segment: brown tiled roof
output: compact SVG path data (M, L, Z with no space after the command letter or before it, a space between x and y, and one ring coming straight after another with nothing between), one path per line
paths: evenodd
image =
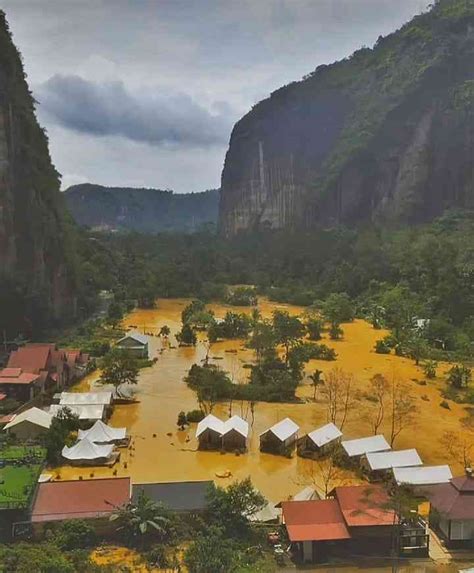
M7 366L10 368L21 368L24 372L37 373L47 368L48 360L51 350L51 344L29 344L11 353Z
M424 489L424 493L428 498L432 507L448 519L463 520L474 520L474 478L470 478L465 476L452 479L450 483L434 485Z
M285 524L288 532L289 537L292 542L301 541L322 541L350 539L350 534L347 528L337 500L314 500L310 501L290 501L282 502L282 507Z
M130 498L130 477L111 478L84 480L61 481L44 483L39 484L31 515L31 522L43 522L72 519L96 518L108 515L118 508L129 502Z
M338 487L333 490L334 495L340 506L343 515L346 522L349 527L367 526L393 526L395 521L395 512L389 508L390 499L388 495L382 487L377 485L361 485L357 486L350 486Z
M40 377L39 375L34 373L24 372L20 369L7 368L0 371L0 384L24 384L28 385L38 380ZM18 374L15 376L11 375L14 370Z

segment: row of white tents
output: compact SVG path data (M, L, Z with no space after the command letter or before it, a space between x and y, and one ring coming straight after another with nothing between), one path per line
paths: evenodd
M116 428L109 426L98 419L90 429L78 431L78 440L72 447L64 446L62 453L63 458L72 463L79 464L107 464L114 463L118 457L115 446L126 443L127 437L126 432L126 428Z

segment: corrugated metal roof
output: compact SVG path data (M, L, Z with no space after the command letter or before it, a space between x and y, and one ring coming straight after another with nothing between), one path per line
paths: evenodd
M102 392L61 392L60 405L109 405L112 400L112 392L108 391Z
M223 431L224 427L224 423L220 419L213 415L209 414L202 420L198 423L196 431L196 437L198 437L205 431L209 429L221 435Z
M357 486L343 486L335 488L334 493L339 504L343 515L346 522L349 527L388 526L393 526L395 519L395 513L390 507L390 498L384 489L379 485L361 485Z
M406 450L382 452L376 452L368 453L366 457L369 466L371 470L384 470L399 467L421 466L423 463L416 449L406 449Z
M132 500L136 501L141 491L154 502L163 504L173 511L193 511L204 510L207 505L207 494L213 483L212 481L191 481L187 482L142 483L132 485Z
M316 446L321 447L337 439L342 436L342 433L336 425L332 423L329 423L309 433L308 436L313 442Z
M18 424L26 421L28 422L47 429L51 426L52 415L36 407L33 407L20 413L15 415L8 424L4 427L5 430L14 427Z
M268 432L272 432L280 441L284 441L289 438L295 434L299 431L299 426L289 418L285 418L261 434L262 436Z
M233 430L237 431L240 434L247 439L249 432L249 425L247 421L236 415L234 415L228 420L223 424L222 435L224 435Z
M378 435L346 441L342 441L341 444L345 451L349 457L360 456L372 452L386 451L392 449L385 439L383 435Z
M323 541L349 539L350 535L345 522L337 500L326 500L302 501L290 501L282 502L282 507L285 524L289 538L292 542L303 541Z
M45 522L59 520L73 519L96 518L111 513L128 502L130 498L130 477L114 478L62 481L43 483L39 484L36 497L32 509L31 522Z
M426 485L442 483L448 483L453 477L450 469L448 465L440 465L438 466L422 466L418 467L396 468L393 469L393 474L396 481L399 484L403 483L413 485Z
M78 415L80 420L91 420L95 421L103 418L104 414L104 405L84 405L68 406L55 404L50 406L49 413L54 416L58 414L59 412L65 408L68 408L74 414Z
M84 438L71 447L63 446L62 455L65 459L72 460L92 460L106 458L110 457L114 449L114 445L99 445L90 441L86 438Z
M127 333L124 337L117 341L117 345L129 338L136 341L143 345L149 344L148 343L148 338L147 336L137 332L129 332L131 333Z

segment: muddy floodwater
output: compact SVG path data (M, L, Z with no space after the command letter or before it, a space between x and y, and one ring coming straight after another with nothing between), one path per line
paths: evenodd
M183 378L193 363L200 363L206 357L207 345L203 334L195 348L178 348L174 336L181 326L180 314L189 301L182 299L158 300L156 310L134 310L124 321L124 327L156 335L162 325L168 325L173 333L167 342L155 336L150 336L150 358L159 358L154 366L141 370L136 390L139 403L115 406L110 422L114 426L126 426L132 437L131 449L122 451L121 461L112 468L75 468L64 466L56 470L61 479L93 476L130 475L134 482L214 479L219 484L250 476L258 489L273 503L289 497L317 478L317 466L296 456L290 459L259 453L259 434L278 421L288 416L300 425L301 436L326 422L326 409L322 395L313 401L313 391L306 379L297 391L303 403L285 404L257 403L255 410L248 453L239 456L232 453L198 452L194 424L185 431L179 431L176 424L178 413L198 408L194 393L186 387ZM437 379L422 386L423 372L413 361L391 355L378 355L373 350L375 341L387 333L359 319L352 323L343 325L344 339L340 341L322 340L335 348L338 356L335 362L311 361L305 371L310 372L317 368L327 371L336 366L353 373L358 396L343 430L345 438L362 437L371 433L365 414L370 404L364 396L369 379L378 372L405 381L416 399L417 411L414 423L402 433L395 445L398 449L416 446L425 464L450 463L454 471L461 470L445 454L440 440L447 430L456 431L461 430L461 420L468 415L464 407L450 402L450 411L440 407L440 390L445 384L443 375L447 365L440 365ZM245 348L243 341L232 340L213 344L209 354L213 362L228 372L235 383L246 383L249 371L243 367L253 360L253 352ZM303 308L261 300L259 306L261 313L268 318L276 308L285 309L294 314L304 314ZM249 404L237 402L232 405L232 413L240 415L252 422ZM223 317L227 311L250 312L250 309L211 304L216 316ZM76 391L98 388L96 372L82 381ZM229 415L229 404L220 404L214 409L215 414L224 418ZM229 471L232 478L222 479L215 475ZM348 475L342 480L347 483L356 478ZM388 427L381 427L388 438Z

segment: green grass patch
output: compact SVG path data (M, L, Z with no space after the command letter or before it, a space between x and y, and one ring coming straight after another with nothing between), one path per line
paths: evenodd
M39 446L8 445L0 449L0 460L7 462L11 462L29 459L33 460L36 459L40 464L45 459L46 449Z
M36 465L20 466L8 465L0 469L0 509L9 509L27 507L34 491L35 486L42 468L42 464L34 464Z

